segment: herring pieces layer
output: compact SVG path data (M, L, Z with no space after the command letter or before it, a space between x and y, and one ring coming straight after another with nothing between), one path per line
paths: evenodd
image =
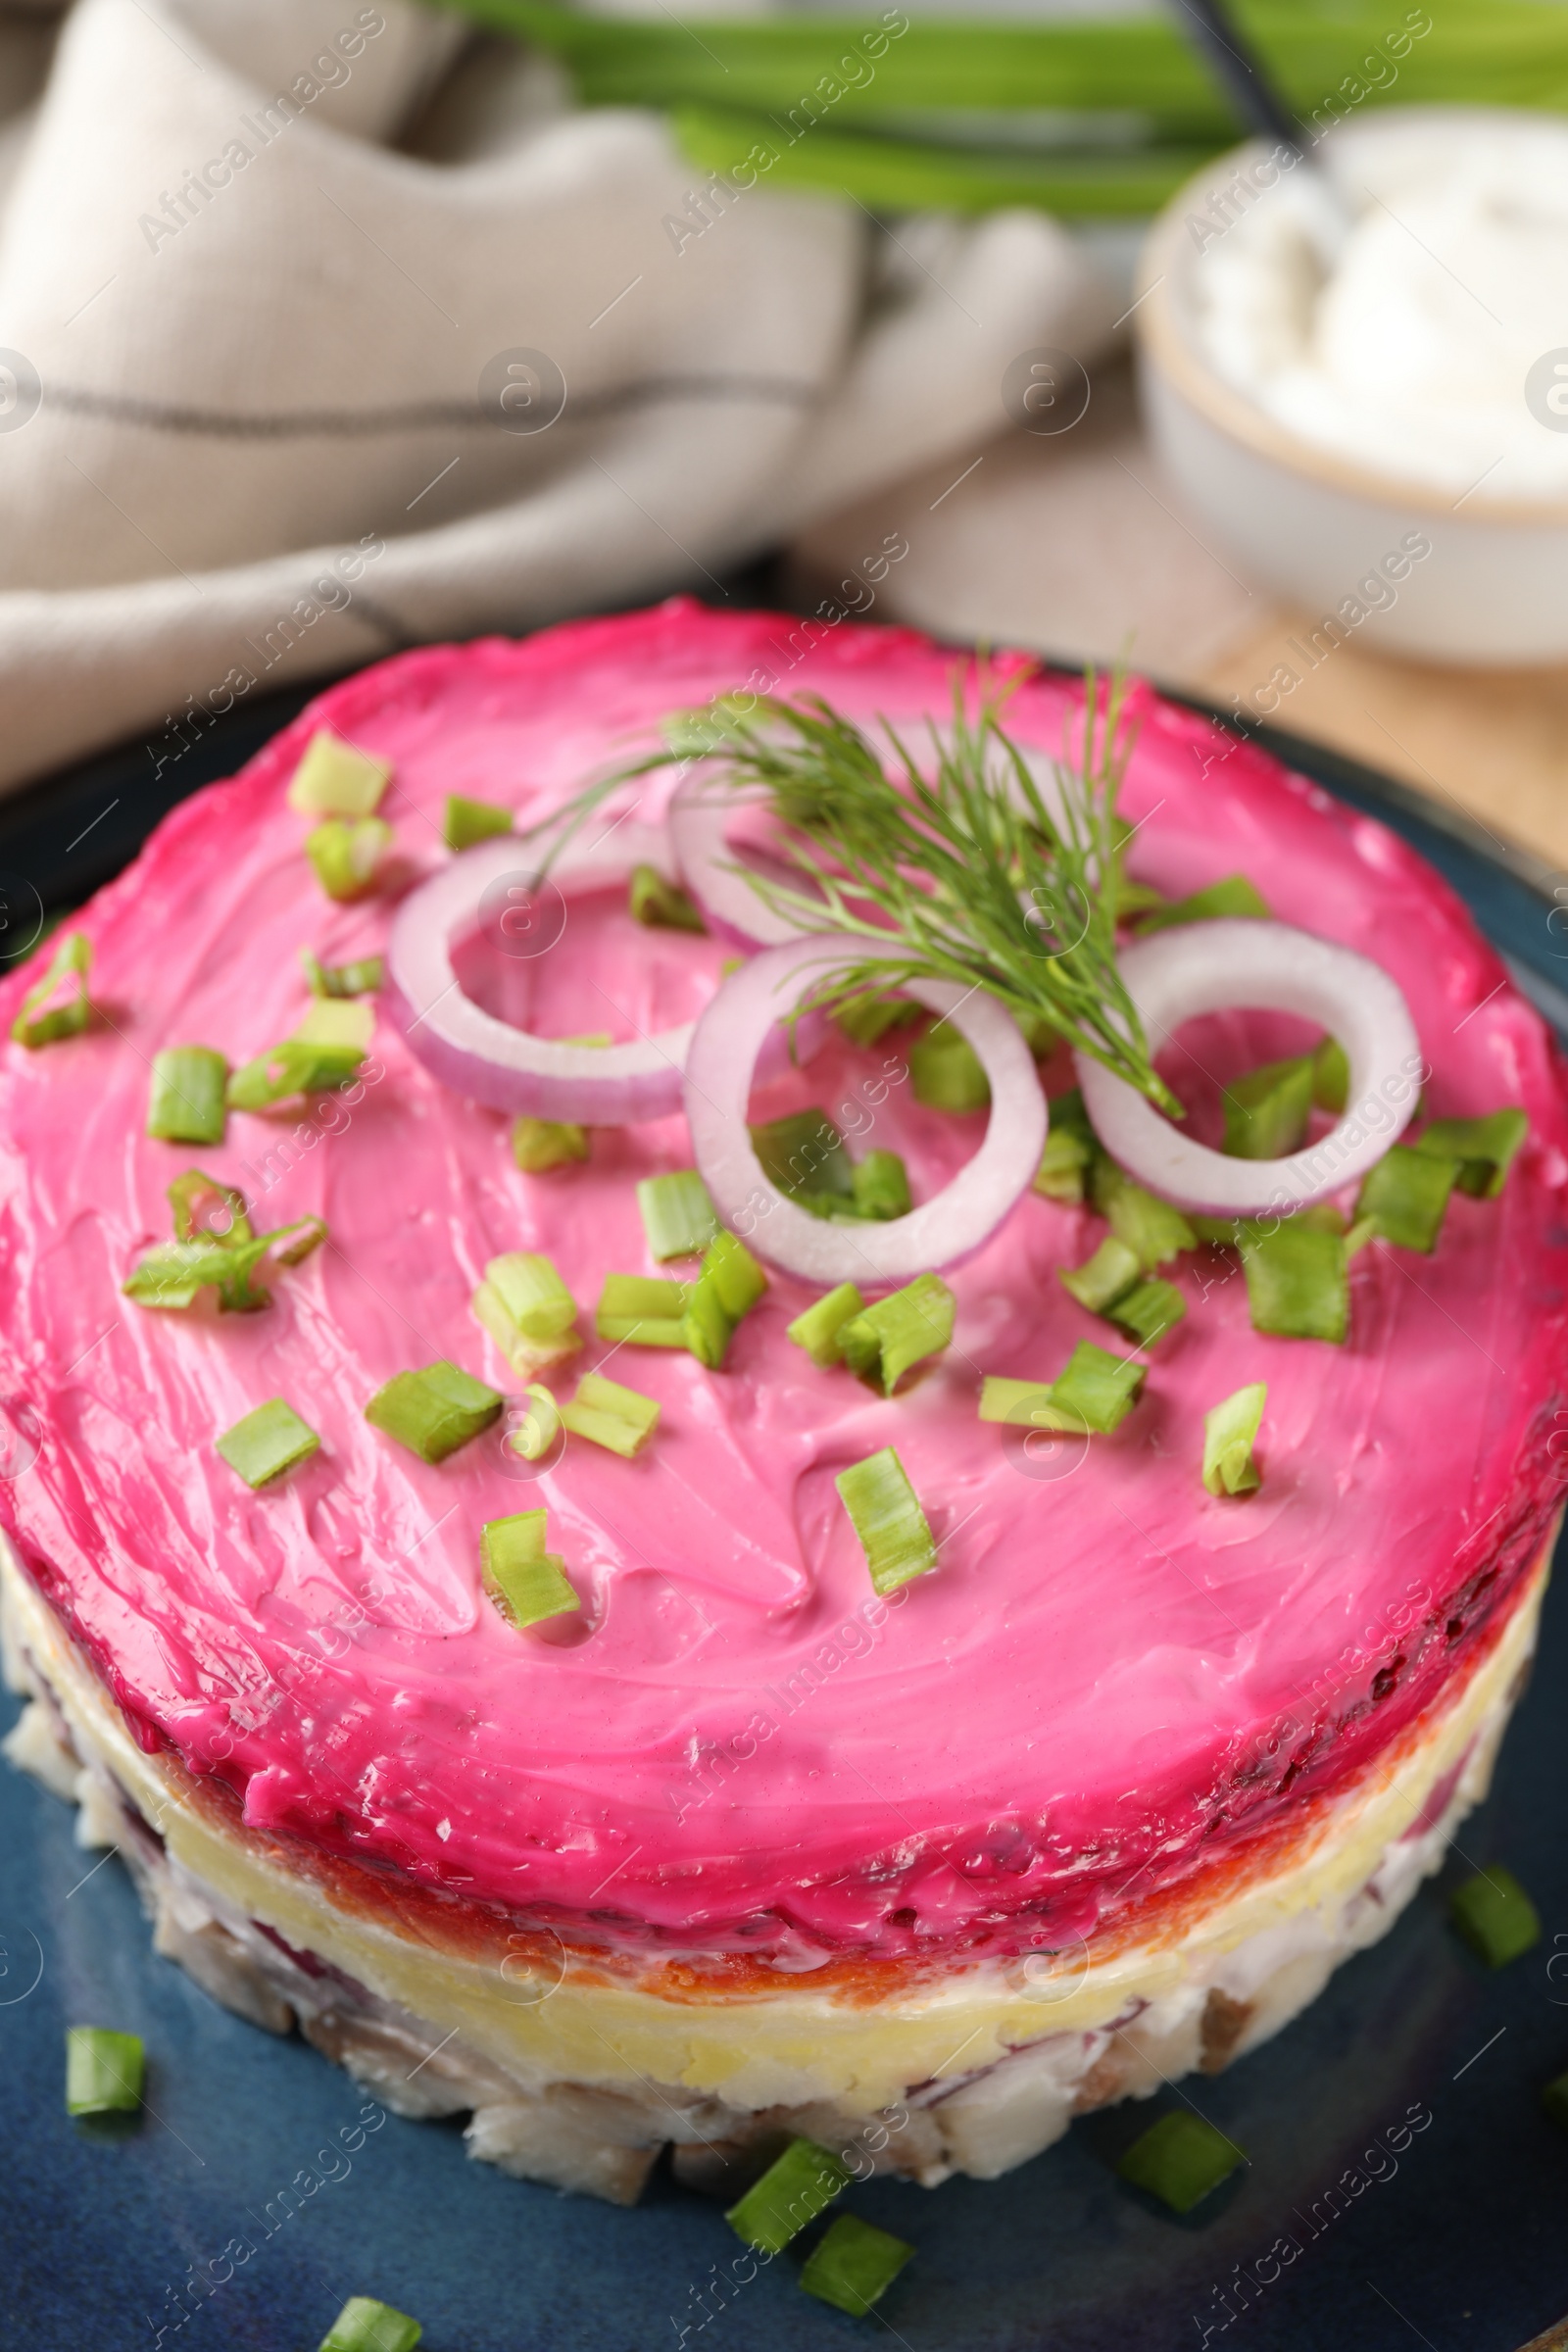
M813 1294L778 1277L714 1374L676 1350L620 1350L612 1374L661 1401L659 1440L635 1462L575 1443L538 1477L492 1434L428 1468L365 1423L363 1403L393 1373L448 1357L501 1389L517 1387L468 1311L485 1260L504 1250L549 1251L586 1313L607 1270L648 1271L634 1179L691 1162L683 1118L596 1135L590 1162L539 1180L514 1168L505 1119L439 1087L383 1020L365 1087L304 1119L233 1113L225 1145L192 1151L144 1136L148 1059L166 1045L209 1043L238 1063L291 1032L304 1006L299 949L333 962L380 949L395 894L333 907L319 894L283 792L309 735L323 722L396 767L385 805L407 877L440 865L440 807L453 791L541 814L604 765L646 748L668 710L767 679L906 727L948 706L953 657L908 632L841 627L811 647L784 621L675 605L535 637L410 654L331 690L239 776L176 810L133 868L86 910L100 1025L39 1054L0 1048L0 1215L9 1279L0 1377L31 1467L0 1488L3 1524L142 1739L223 1780L251 1825L581 1936L758 1972L1011 1951L1128 1931L1130 1908L1217 1873L1291 1808L1362 1769L1437 1698L1519 1592L1561 1493L1551 1444L1564 1387L1568 1117L1548 1038L1444 884L1391 834L1146 691L1124 797L1139 876L1176 895L1244 869L1279 915L1384 962L1416 1017L1439 1117L1524 1104L1532 1133L1499 1200L1454 1199L1434 1259L1374 1245L1356 1258L1346 1347L1261 1337L1220 1257L1185 1261L1186 1323L1156 1353L1139 1409L1057 1477L974 1417L980 1373L1050 1379L1096 1324L1055 1280L1094 1247L1096 1220L1032 1195L956 1276L956 1339L935 1373L892 1401L810 1364L783 1334ZM553 945L473 969L473 992L547 1035L654 1033L691 1017L715 983L721 943L637 928L613 895L563 900ZM193 1160L249 1195L261 1226L320 1213L332 1236L257 1315L156 1314L119 1291L139 1249L170 1231L166 1185ZM756 1099L759 1117L817 1102L869 1143L902 1150L921 1199L972 1150L980 1125L914 1105L895 1035L868 1056L837 1045ZM873 1600L834 1472L895 1444L941 1544L940 1569L889 1605ZM482 1596L480 1524L540 1502L586 1607L576 1640L519 1636ZM1203 1411L1250 1381L1269 1383L1264 1489L1243 1504L1207 1497L1199 1481ZM215 1436L276 1394L309 1418L322 1448L277 1487L251 1494L212 1449ZM1077 692L1047 677L1021 685L1007 722L1026 745L1059 751ZM1232 1015L1193 1033L1200 1059L1262 1060L1274 1032ZM1203 1071L1183 1060L1178 1085L1201 1123ZM665 781L624 794L657 818Z

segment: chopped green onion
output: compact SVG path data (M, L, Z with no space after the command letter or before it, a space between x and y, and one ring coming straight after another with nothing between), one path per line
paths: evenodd
M507 1252L486 1262L485 1281L497 1296L510 1321L524 1338L536 1342L553 1343L573 1332L576 1319L576 1303L551 1258L541 1253Z
M913 2255L913 2246L849 2213L836 2218L812 2251L801 2273L800 2283L804 2290L857 2318L866 2315Z
M928 1273L865 1308L844 1326L840 1335L844 1359L852 1371L871 1385L880 1385L884 1396L891 1396L901 1377L916 1363L946 1350L954 1334L955 1296L938 1275Z
M224 1092L229 1068L223 1054L203 1046L167 1048L154 1054L147 1123L148 1136L172 1142L220 1143L224 1138L226 1119Z
M895 1449L891 1446L838 1473L835 1484L863 1549L874 1591L881 1595L937 1567L937 1548L925 1515Z
M507 1442L513 1451L528 1461L542 1459L553 1447L563 1426L559 1409L551 1392L541 1384L531 1383L523 1392L530 1401L528 1410L516 1427L510 1431Z
M1349 1078L1348 1061L1343 1048L1332 1035L1326 1035L1314 1054L1312 1100L1316 1106L1337 1116L1344 1113L1348 1102Z
M844 1328L862 1311L864 1300L856 1284L847 1281L825 1295L787 1326L786 1337L806 1350L812 1362L824 1368L844 1360Z
M372 1396L364 1409L367 1420L430 1464L437 1463L481 1433L501 1412L504 1396L444 1359L418 1370L397 1373Z
M1568 2134L1568 2072L1557 2076L1544 2086L1541 2094L1541 2104L1544 2112L1560 2131Z
M1190 2211L1248 2160L1242 2149L1191 2109L1181 2108L1165 2114L1134 2142L1116 2165L1119 2178L1153 2195L1179 2215Z
M314 997L292 1035L236 1070L227 1082L227 1107L258 1111L300 1094L331 1091L353 1081L371 1043L375 1020L374 1008L365 1002Z
M310 1041L307 1037L288 1038L236 1070L227 1083L226 1100L229 1108L255 1112L300 1095L333 1091L351 1083L365 1060L365 1048ZM352 1004L333 1004L318 1000L318 1010L351 1012L369 1008Z
M629 881L628 907L633 919L646 926L666 928L705 935L707 926L699 909L687 893L675 883L664 878L652 865L644 863L634 867Z
M550 1257L539 1253L508 1252L491 1259L471 1299L472 1311L514 1370L523 1377L575 1351L582 1344L576 1328L576 1304Z
M240 1246L216 1237L200 1236L189 1241L154 1245L143 1253L122 1287L123 1294L142 1305L171 1310L188 1309L202 1288L216 1286L224 1294L237 1279L245 1282L266 1251L267 1241ZM266 1303L266 1294L256 1294L255 1304ZM221 1303L233 1303L226 1296Z
M1084 1200L1087 1175L1100 1151L1078 1090L1074 1089L1049 1100L1050 1127L1040 1166L1033 1181L1034 1189L1043 1195L1074 1205Z
M736 1322L760 1300L767 1288L767 1277L756 1257L736 1236L722 1230L709 1247L703 1261L702 1277L711 1277L726 1313Z
M384 975L383 957L375 956L355 959L338 966L324 966L309 949L301 949L301 959L312 994L318 998L348 999L373 993L381 987Z
M715 1284L699 1279L691 1288L679 1327L679 1343L708 1369L716 1370L722 1367L735 1327L723 1306Z
M1136 1402L1147 1378L1147 1367L1133 1360L1117 1357L1089 1341L1079 1341L1063 1372L1050 1385L1051 1408L1061 1417L1061 1427L1107 1435L1115 1430Z
M1436 1248L1450 1194L1461 1170L1458 1159L1396 1144L1366 1173L1356 1200L1356 1220L1371 1219L1378 1234L1393 1244L1429 1253Z
M443 832L444 845L454 852L462 852L486 839L509 833L514 829L514 813L511 809L486 801L449 794L445 803Z
M1242 1388L1205 1414L1202 1482L1210 1494L1235 1496L1254 1492L1260 1483L1260 1474L1252 1454L1267 1397L1267 1385L1259 1382Z
M1348 1229L1344 1213L1328 1201L1318 1201L1296 1213L1302 1224L1336 1234L1345 1235Z
M351 823L332 816L307 836L304 847L324 893L335 902L345 903L363 896L373 886L377 868L394 836L392 827L378 817L368 814Z
M292 1267L302 1262L326 1240L328 1229L324 1219L315 1214L310 1214L286 1227L275 1230L266 1238L275 1247L286 1235L297 1233L300 1238L289 1243L288 1247L277 1250L278 1263Z
M227 1234L194 1230L185 1238L152 1247L144 1252L122 1287L123 1294L145 1306L169 1310L188 1309L204 1287L217 1287L221 1311L254 1311L270 1304L270 1294L250 1279L267 1254L276 1249L279 1264L296 1265L325 1238L325 1221L312 1215L270 1233L252 1237L248 1221ZM301 1237L285 1249L277 1247L292 1234ZM182 1214L179 1200L175 1203L176 1226Z
M1142 1271L1139 1255L1128 1244L1113 1235L1107 1237L1090 1258L1076 1269L1059 1269L1059 1279L1067 1292L1092 1313L1103 1314L1138 1284Z
M1108 1318L1126 1331L1145 1348L1152 1348L1183 1319L1187 1311L1185 1299L1173 1284L1161 1278L1155 1277L1144 1280L1105 1310Z
M423 2336L420 2323L376 2299L354 2295L343 2306L318 2352L414 2352Z
M657 1428L661 1409L657 1401L596 1374L583 1374L573 1398L560 1407L560 1418L569 1432L627 1458L637 1455Z
M1489 1967L1499 1968L1533 1948L1542 1936L1539 1917L1531 1898L1512 1873L1495 1865L1462 1883L1449 1896L1449 1915L1452 1926L1471 1951Z
M1278 1229L1279 1218L1223 1218L1206 1216L1194 1212L1191 1220L1200 1239L1207 1244L1240 1249L1248 1243ZM1329 1202L1317 1201L1295 1213L1293 1222L1298 1226L1348 1236L1348 1229L1344 1214Z
M1252 1160L1279 1158L1298 1151L1305 1138L1313 1100L1314 1061L1311 1056L1298 1056L1258 1066L1224 1089L1224 1133L1222 1149L1227 1154Z
M185 1243L156 1244L144 1252L122 1287L123 1294L142 1305L174 1311L190 1307L202 1288L217 1287L221 1309L244 1311L266 1307L270 1294L252 1285L250 1278L269 1250L272 1236L263 1236L243 1244L204 1235Z
M864 1212L858 1204L854 1194L801 1192L793 1196L795 1204L808 1213L820 1219L842 1225L852 1225L868 1221Z
M1097 1155L1092 1172L1092 1195L1095 1207L1107 1218L1113 1234L1134 1250L1144 1271L1153 1273L1184 1250L1197 1247L1198 1235L1188 1217L1136 1183L1103 1153Z
M636 1195L650 1252L658 1262L700 1254L715 1237L718 1227L710 1199L701 1175L695 1170L682 1170L639 1180Z
M1348 1325L1348 1252L1345 1238L1295 1219L1282 1223L1272 1234L1250 1233L1240 1244L1253 1329L1268 1334L1342 1343Z
M1032 1054L1042 1058L1054 1051L1062 1034L1057 1025L1044 1012L1019 1013L1014 1010L1013 1017Z
M1049 1135L1032 1188L1043 1196L1072 1204L1082 1203L1085 1188L1085 1174L1094 1156L1093 1146L1069 1130L1058 1131L1054 1127Z
M734 2231L757 2251L775 2256L836 2198L853 2176L835 2153L808 2138L794 2138L767 2171L724 2216Z
M392 762L373 758L324 728L314 734L295 771L286 796L289 806L301 813L328 817L365 818L376 810L392 772Z
M242 1244L254 1239L243 1194L192 1167L173 1179L167 1189L172 1209L175 1237L180 1243L209 1238L230 1245Z
M1269 918L1270 908L1255 888L1244 875L1233 875L1181 899L1148 910L1134 925L1140 937L1178 924L1227 917Z
M93 952L85 934L74 930L61 937L46 975L25 994L11 1029L12 1039L32 1052L85 1031L92 1013L86 982Z
M912 1203L906 1169L902 1156L888 1150L873 1149L852 1170L854 1205L861 1216L878 1221L887 1221L909 1214Z
M1158 889L1149 884L1136 882L1122 875L1118 879L1115 896L1115 910L1118 923L1131 923L1134 917L1148 910L1161 908L1170 904Z
M936 1024L910 1047L907 1059L914 1098L924 1105L954 1113L973 1112L987 1107L991 1099L990 1086L982 1063L970 1043L946 1018Z
M688 1294L682 1326L686 1347L708 1369L720 1368L736 1326L764 1294L768 1281L757 1258L734 1234L720 1230L707 1249L697 1281Z
M907 1025L921 1016L924 1007L910 999L873 992L868 992L847 1000L834 1010L833 1018L840 1029L854 1042L866 1048L875 1045L889 1032Z
M1076 1434L1112 1434L1136 1402L1147 1378L1148 1367L1131 1358L1121 1358L1088 1341L1078 1343L1063 1371L1052 1384L987 1375L982 1383L978 1417L984 1422Z
M314 999L285 1042L357 1053L363 1056L369 1050L375 1027L375 1008L368 1004L359 1000Z
M282 1397L273 1397L255 1409L216 1440L216 1450L254 1491L318 1450L320 1440Z
M1077 1419L1057 1411L1053 1401L1053 1384L994 1376L983 1378L978 1413L982 1422L1046 1429L1056 1432L1082 1429Z
M834 1195L853 1201L854 1177L842 1135L832 1119L818 1110L808 1109L750 1129L751 1141L766 1179L788 1197Z
M606 1276L595 1315L596 1335L610 1343L684 1348L687 1343L681 1326L692 1287L664 1279L612 1273Z
M547 1511L541 1507L484 1524L481 1531L481 1569L485 1588L500 1608L519 1628L580 1608L580 1600L565 1574L564 1560L547 1551Z
M1528 1114L1516 1106L1476 1118L1454 1118L1432 1121L1413 1145L1414 1151L1459 1161L1457 1188L1473 1198L1493 1198L1500 1193L1513 1160L1529 1130Z
M569 1162L588 1160L589 1146L586 1128L578 1124L548 1121L524 1115L516 1119L512 1132L512 1148L515 1163L520 1170L529 1174L541 1173Z
M843 1226L855 1226L868 1221L852 1195L801 1192L793 1196L795 1204L808 1215Z
M145 2050L142 2038L134 2034L91 2026L67 2029L66 2109L73 2116L134 2111L141 2106L145 2076Z

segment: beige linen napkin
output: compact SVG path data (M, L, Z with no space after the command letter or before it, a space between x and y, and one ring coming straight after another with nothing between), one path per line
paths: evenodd
M1016 354L1047 343L1094 356L1118 307L1072 240L1033 213L879 225L846 197L700 188L659 118L633 110L572 113L544 64L395 0L79 0L63 24L41 99L0 138L0 787L136 730L199 730L245 696L417 641L502 629L712 581L732 564L922 466L972 451L1002 425L1001 379Z

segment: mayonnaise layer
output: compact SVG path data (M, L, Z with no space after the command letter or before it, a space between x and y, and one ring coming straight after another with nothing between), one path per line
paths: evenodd
M1568 130L1548 118L1461 117L1452 109L1423 121L1384 122L1328 149L1330 169L1353 222L1327 271L1309 229L1308 207L1319 194L1300 173L1278 180L1224 230L1200 220L1201 259L1191 275L1199 339L1217 369L1302 440L1402 481L1492 498L1562 498L1568 490L1568 370L1551 364L1568 353L1561 257L1568 230Z
M648 1272L635 1177L689 1162L683 1119L598 1134L588 1165L528 1179L511 1163L506 1120L440 1088L383 1022L369 1082L309 1121L234 1113L224 1146L191 1151L144 1136L148 1059L166 1044L212 1043L238 1062L290 1031L305 1004L299 947L334 961L381 945L392 898L342 910L320 898L282 794L306 739L324 722L397 765L386 807L408 873L433 869L449 791L544 809L679 708L769 672L863 717L943 710L952 659L911 634L843 628L790 663L783 622L676 605L531 639L414 654L335 688L240 776L176 811L132 870L87 909L101 1025L40 1054L3 1048L0 1205L9 1276L2 1361L22 1470L0 1488L5 1526L143 1738L226 1780L250 1823L579 1933L809 1971L834 1955L1012 1951L1110 1925L1375 1756L1434 1699L1518 1587L1560 1495L1552 1440L1563 1391L1568 1122L1551 1046L1447 890L1396 840L1247 748L1214 764L1208 727L1146 694L1124 796L1142 876L1176 894L1245 869L1280 915L1377 956L1405 990L1430 1063L1435 1115L1526 1105L1533 1131L1500 1200L1454 1200L1434 1258L1371 1247L1354 1263L1351 1339L1344 1348L1254 1334L1232 1261L1202 1254L1178 1270L1189 1318L1152 1357L1145 1399L1113 1438L1037 1460L974 1415L981 1373L1051 1378L1079 1339L1107 1337L1055 1279L1095 1246L1098 1221L1031 1195L954 1280L956 1343L933 1374L892 1401L810 1364L783 1336L809 1294L779 1277L715 1374L676 1351L620 1348L608 1371L662 1403L659 1436L634 1463L577 1443L536 1476L492 1435L428 1468L365 1423L363 1403L391 1374L447 1356L505 1391L517 1387L468 1309L485 1259L504 1250L546 1250L590 1316L605 1271ZM656 1032L705 1001L723 952L713 943L640 930L606 901L572 903L556 943L481 983L546 1034ZM247 1191L259 1227L319 1212L332 1236L256 1316L156 1314L119 1293L138 1250L170 1230L165 1188L191 1161ZM756 1099L757 1116L811 1102L907 1157L919 1196L971 1150L979 1125L913 1106L896 1037L867 1056L836 1048ZM941 1566L890 1608L874 1601L833 1473L895 1444L941 1543ZM518 1635L481 1594L482 1523L540 1503L586 1606L564 1640ZM1269 1382L1262 1492L1243 1503L1211 1499L1199 1482L1204 1410L1251 1380ZM275 1394L320 1432L320 1453L254 1495L213 1451L214 1437ZM1220 1075L1263 1055L1274 1029L1208 1023L1174 1075L1201 1124ZM1032 680L1010 706L1020 739L1055 752L1076 699L1059 681ZM591 1341L562 1385L609 1354Z

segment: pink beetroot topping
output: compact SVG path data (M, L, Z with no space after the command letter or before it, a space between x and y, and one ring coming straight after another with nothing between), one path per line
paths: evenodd
M629 1462L578 1443L537 1479L491 1435L428 1468L365 1423L364 1401L394 1373L447 1357L501 1390L519 1389L468 1308L486 1259L506 1250L549 1252L591 1322L605 1271L649 1272L633 1181L691 1161L682 1117L598 1135L589 1163L527 1179L511 1162L507 1120L441 1088L382 1020L364 1095L300 1118L232 1114L225 1146L184 1150L144 1136L149 1057L167 1044L208 1042L238 1062L289 1034L305 1003L298 949L337 961L380 949L393 897L332 908L313 878L283 788L320 723L396 763L385 805L408 871L433 871L449 792L543 811L682 707L761 678L900 723L948 706L952 656L911 633L844 626L802 655L785 620L674 605L534 637L413 653L332 689L236 779L184 805L83 917L106 1024L38 1055L8 1044L0 1060L0 1204L8 1277L0 1386L37 1410L42 1450L0 1494L4 1524L139 1729L242 1793L245 1818L482 1900L672 1948L745 1951L809 1967L816 1954L1015 1949L1155 1895L1297 1795L1358 1769L1467 1665L1544 1540L1561 1493L1548 1446L1564 1388L1568 1120L1554 1049L1448 890L1399 841L1249 748L1215 762L1208 725L1146 693L1123 806L1140 830L1134 869L1174 896L1245 870L1280 917L1375 956L1403 988L1430 1062L1435 1116L1525 1106L1532 1132L1500 1200L1453 1199L1435 1258L1373 1246L1356 1259L1346 1348L1257 1335L1233 1261L1201 1253L1177 1271L1189 1315L1154 1356L1141 1405L1066 1476L1044 1476L974 1410L981 1372L1049 1380L1097 1324L1055 1279L1100 1238L1097 1219L1032 1195L957 1272L955 1344L917 1389L887 1401L787 1343L784 1326L815 1294L780 1276L712 1374L679 1351L620 1349L609 1372L662 1404L658 1441ZM498 1007L547 1034L656 1032L701 1008L725 952L720 943L635 927L614 895L578 905L550 954L490 974ZM192 1160L251 1196L261 1227L322 1214L331 1238L255 1316L149 1313L119 1292L138 1250L170 1232L165 1186ZM912 1104L896 1035L867 1055L838 1045L757 1099L757 1117L814 1102L906 1155L919 1199L972 1151L980 1125ZM833 1487L837 1470L895 1445L941 1544L939 1571L880 1605ZM540 1503L586 1611L575 1641L518 1635L481 1594L480 1525ZM1204 1410L1251 1380L1268 1382L1264 1489L1245 1504L1208 1497L1199 1480ZM278 1486L251 1494L212 1449L214 1437L270 1396L290 1398L322 1447ZM1074 689L1045 677L1018 692L1007 723L1022 741L1058 751Z

